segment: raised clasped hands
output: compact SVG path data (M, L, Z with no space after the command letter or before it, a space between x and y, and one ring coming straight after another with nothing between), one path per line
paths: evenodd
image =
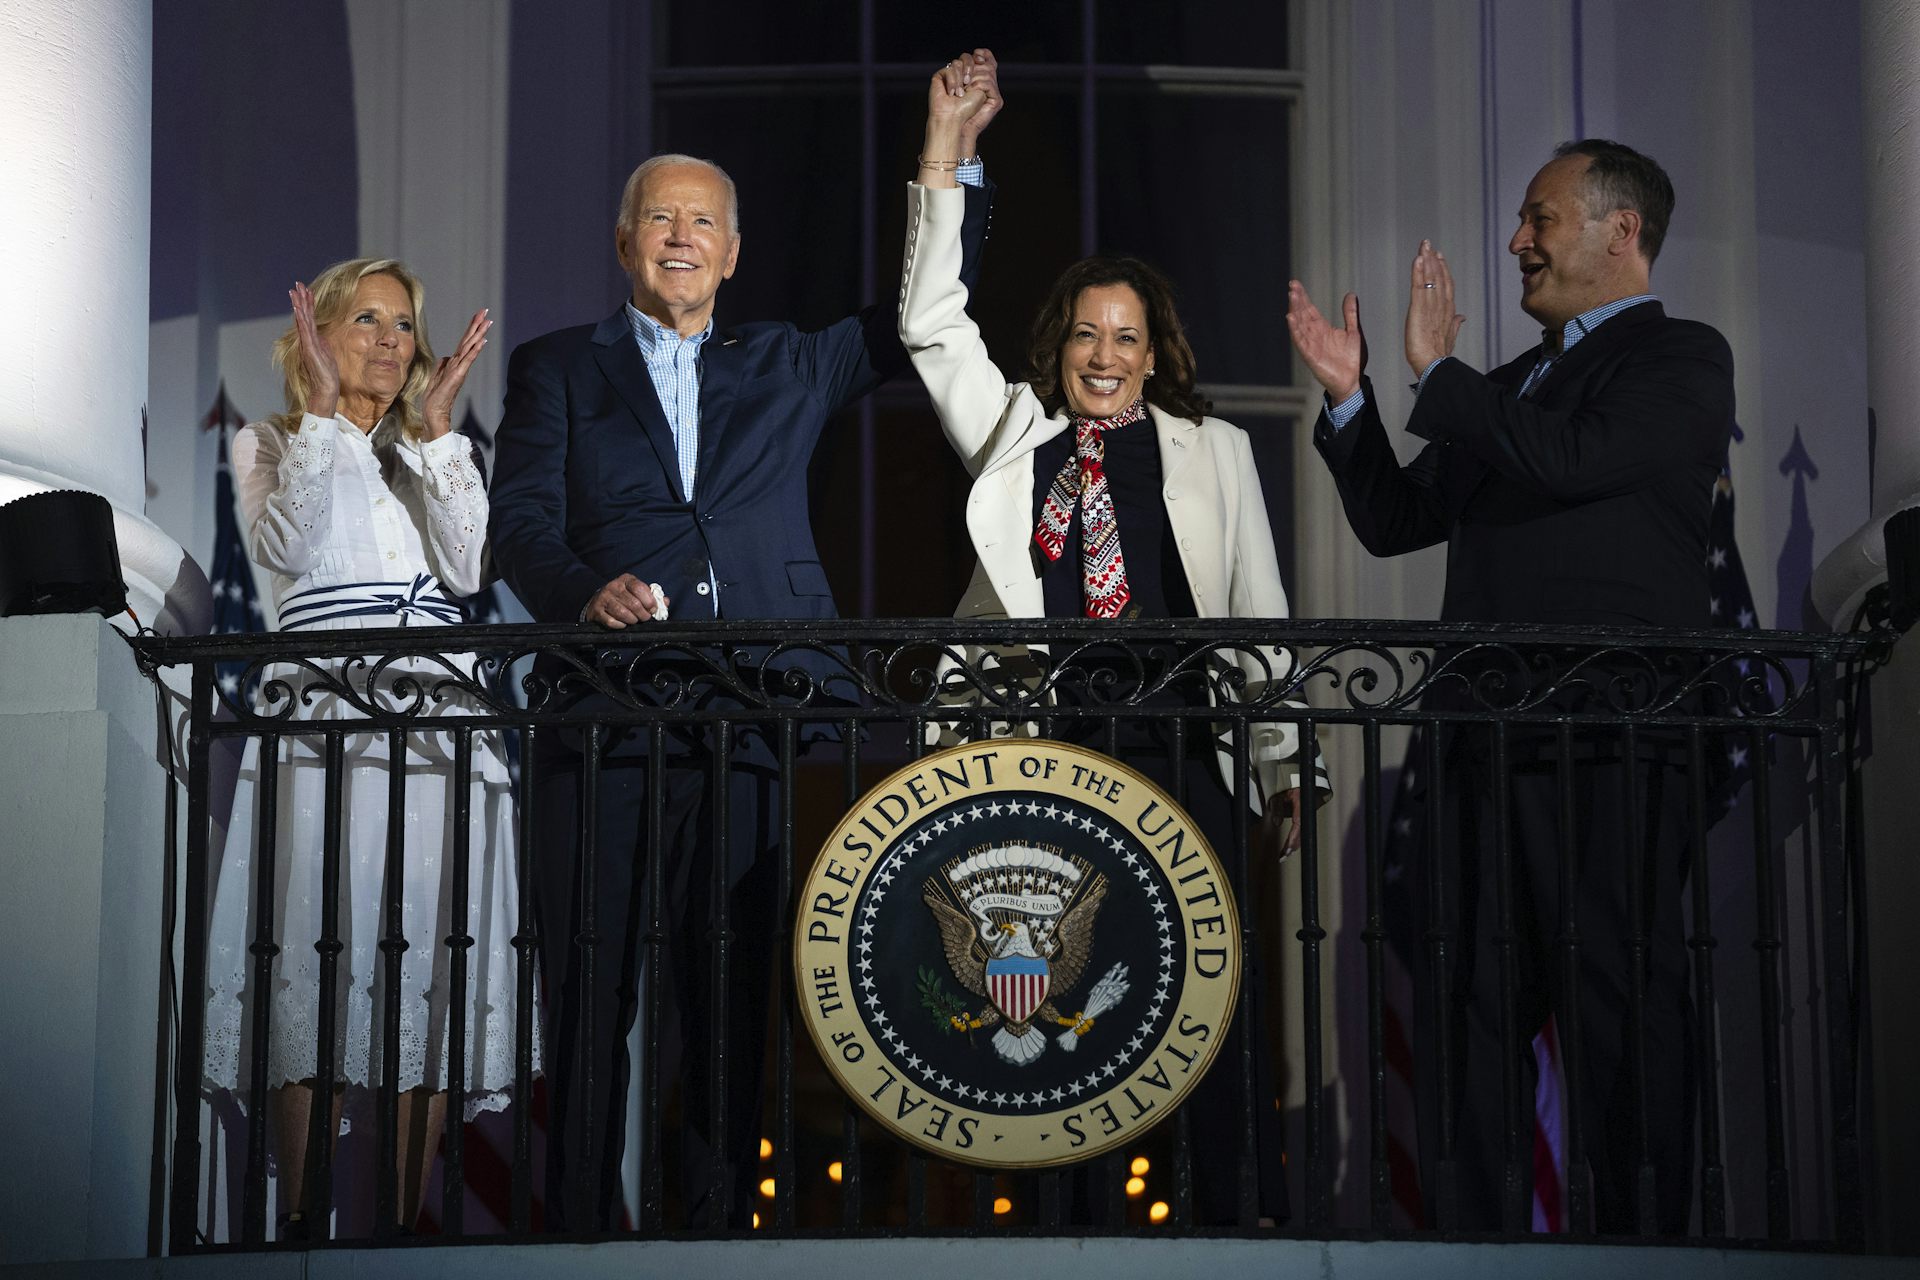
M421 407L426 440L438 439L450 432L452 410L472 364L486 344L486 335L492 324L488 310L484 308L474 314L455 352L439 361L422 397Z
M316 332L314 295L303 282L296 282L289 294L297 346L297 357L304 372L307 385L307 411L322 419L333 417L338 408L340 385L338 364L332 349Z
M997 62L990 50L982 48L961 55L941 67L930 79L926 131L915 179L931 189L956 187L958 162L978 156L978 138L1004 105L997 84Z
M958 125L959 158L972 158L979 137L1004 105L997 83L997 61L990 50L981 48L962 54L939 68L930 79L928 108L930 133L936 123Z
M1454 312L1454 282L1443 255L1424 239L1412 263L1409 301L1405 325L1405 355L1415 378L1421 377L1432 363L1451 354L1466 316Z
M1368 359L1365 338L1360 323L1357 295L1349 291L1342 300L1343 328L1334 328L1316 306L1300 280L1289 281L1287 323L1292 342L1308 368L1336 406L1356 393Z

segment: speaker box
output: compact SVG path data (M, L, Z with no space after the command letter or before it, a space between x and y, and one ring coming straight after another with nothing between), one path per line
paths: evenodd
M90 492L58 490L33 493L0 506L0 616L92 612L111 617L127 610L126 587L122 579L111 505L104 497Z

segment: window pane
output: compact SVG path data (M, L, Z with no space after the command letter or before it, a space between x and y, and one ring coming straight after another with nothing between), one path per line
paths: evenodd
M875 5L874 21L876 56L881 62L927 62L929 76L937 65L965 50L981 47L991 48L1001 63L1047 63L1080 62L1083 57L1080 4L1062 2L1033 3L1028 0L987 0L968 4L917 4L886 2Z
M735 276L722 287L716 313L721 323L765 319L790 320L809 328L831 323L873 301L860 296L860 116L858 98L843 86L787 87L778 110L771 110L764 90L743 87L737 92L661 90L654 120L654 152L682 152L711 159L724 167L738 184L743 243ZM897 288L881 291L892 298Z
M883 391L876 396L872 499L876 531L870 548L862 547L862 473L858 410L846 411L829 423L810 467L810 497L819 549L841 614L852 617L861 613L862 563L870 556L874 565L874 617L951 617L972 572L975 557L965 522L965 505L971 481L943 435L933 408L924 398Z
M1103 252L1143 257L1167 273L1175 285L1202 382L1281 385L1291 380L1291 362L1284 320L1286 287L1291 268L1289 190L1290 153L1288 104L1280 98L1244 95L1212 98L1164 91L1151 84L1103 85L1098 104L1099 245Z
M760 4L744 15L739 6L710 3L706 0L672 0L656 7L656 30L653 45L663 67L782 64L859 61L858 6L853 4Z
M1243 0L1101 0L1096 10L1096 60L1105 63L1159 64L1279 69L1288 67L1288 10L1284 0L1265 0L1250 5Z
M980 324L989 350L1010 381L1023 377L1026 342L1034 314L1049 285L1065 266L1079 257L1079 110L1069 93L1024 89L1003 120L992 126L980 143L989 177L996 184L991 235L984 250L980 281L968 310ZM905 191L923 136L925 113L924 91L881 94L878 101L879 206L877 213L879 278L896 297L905 222Z

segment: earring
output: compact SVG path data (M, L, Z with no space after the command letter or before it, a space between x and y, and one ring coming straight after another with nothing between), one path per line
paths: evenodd
M1150 366L1145 372L1145 377L1150 378L1154 376L1155 370Z

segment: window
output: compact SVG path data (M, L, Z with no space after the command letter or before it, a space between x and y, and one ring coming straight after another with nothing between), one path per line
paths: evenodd
M648 123L644 149L708 155L726 166L740 186L744 242L740 270L720 298L723 317L825 324L871 301L892 305L904 232L904 191L920 141L926 80L941 57L983 44L999 55L1010 112L982 144L996 191L994 230L972 311L1009 380L1023 377L1026 336L1038 302L1063 266L1096 250L1146 257L1171 276L1214 410L1252 434L1286 581L1292 588L1292 444L1309 398L1293 382L1283 303L1293 260L1291 194L1304 75L1289 66L1291 17L1287 4L1134 0L935 6L745 3L719 8L693 0L652 4L651 60L636 107ZM842 612L866 616L945 614L960 597L974 558L962 518L968 477L946 446L918 381L904 377L841 416L816 452L812 477L814 529Z

